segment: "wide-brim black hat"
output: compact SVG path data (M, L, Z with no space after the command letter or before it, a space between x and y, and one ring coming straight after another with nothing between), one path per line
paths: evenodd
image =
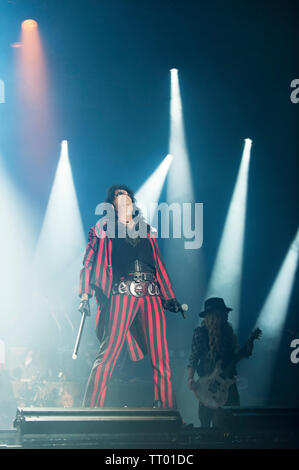
M206 300L204 306L204 311L203 311L198 315L203 318L212 311L217 310L224 311L222 312L227 313L233 309L231 308L226 306L224 301L223 298L215 297L213 297Z

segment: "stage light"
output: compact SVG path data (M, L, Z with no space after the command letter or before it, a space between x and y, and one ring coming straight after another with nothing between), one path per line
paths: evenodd
M22 29L29 31L32 30L36 29L38 27L38 23L35 20L31 19L27 19L22 22Z
M40 185L44 183L43 172L48 170L46 158L52 148L52 143L54 138L53 133L52 105L49 93L50 87L44 56L44 52L37 22L29 18L22 23L20 42L13 45L15 62L16 91L17 107L21 124L18 130L22 148L22 154L26 161L23 167L26 169L28 176L32 181L32 185Z
M263 331L264 335L263 336L264 339L271 339L271 341L277 340L279 337L283 328L285 321L294 281L298 263L299 241L299 228L296 235L291 244L271 290L259 316L256 323Z
M194 200L193 181L192 181L189 157L186 143L182 104L178 73L178 69L171 69L170 78L171 83L170 110L170 125L169 148L169 154L173 155L173 161L169 173L167 181L167 202L171 203L172 202L186 203Z
M240 166L235 186L229 207L214 266L207 290L206 297L223 297L227 305L234 308L229 317L235 328L237 328L239 319L239 309L241 282L245 223L248 181L249 166L252 142L253 141L246 137Z
M172 155L168 154L161 163L158 167L139 189L136 193L135 196L138 204L144 208L146 213L143 214L150 225L152 223L155 217L156 211L154 207L158 204L159 200L167 174L173 158Z
M44 57L40 35L37 27L37 23L33 20L27 20L22 23L21 40L18 44L22 45L20 53L16 55L18 70L18 83L19 87L22 91L23 98L27 100L25 101L38 109L37 104L44 100L46 85L46 70Z
M180 83L180 75L177 68L172 68L169 73L170 81L170 123L168 152L173 156L172 162L167 177L167 205L179 204L182 214L184 207L192 207L190 213L194 223L193 210L194 205L195 197L188 148L186 140L183 108ZM188 304L190 312L196 312L201 302L206 283L205 272L202 249L186 249L186 240L184 236L175 239L174 224L173 225L173 232L163 245L163 252L167 268L175 289L176 295L180 302ZM193 330L198 322L198 316L189 315L188 322L184 323L179 332L176 327L168 330L169 341L173 341L178 350L189 351ZM177 392L177 399L180 407L185 416L193 417L197 406L195 397L191 397L186 401L185 384L187 380L185 376ZM182 370L175 370L176 364L174 364L174 373L182 377ZM169 219L170 224L175 222L175 212Z
M34 237L32 230L34 223L33 211L30 203L26 201L25 196L20 190L11 180L5 168L4 162L0 156L0 208L1 220L0 243L0 287L1 309L2 313L0 316L0 337L9 343L20 340L19 335L22 323L22 318L25 307L25 300L28 296L28 285L29 277L28 273L33 251Z
M248 398L247 396L248 405L266 405L268 401L272 381L275 368L275 363L279 350L281 338L287 316L289 304L291 297L298 265L299 241L299 228L288 250L264 304L256 321L255 327L259 327L262 331L262 336L260 341L256 342L253 352L254 356L250 362L245 365L240 362L240 372L248 377L248 382L251 387L247 390Z
M172 163L167 176L167 203L171 204L175 203L180 205L182 210L184 204L191 204L195 202L195 198L189 157L185 134L185 130L182 101L178 69L173 67L170 71L170 121L169 144L169 154L173 155ZM203 263L201 250L185 249L185 238L177 239L173 237L165 243L165 257L175 284L184 286L185 282L185 275L184 270L177 270L178 265L188 267L192 281L192 285L201 285L201 289L194 290L196 301L198 303L198 295L201 295L201 290L204 284L203 280L205 276L203 272ZM189 304L193 302L190 297L189 299Z
M74 329L74 321L72 321L70 330L70 310L76 307L79 285L79 274L82 264L85 246L85 239L68 153L68 144L65 139L61 144L61 151L43 222L34 256L34 261L32 270L36 295L31 310L35 323L39 323L38 334L45 335L40 317L41 311L51 317L51 324L55 331L61 335L60 339L67 342ZM60 326L64 323L65 327Z
M20 42L16 42L11 44L11 48L19 48L23 47L23 44Z
M85 240L81 218L77 200L68 153L68 144L65 139L61 144L61 152L44 219L35 254L36 262L44 264L46 271L52 274L64 269L64 266L74 262L77 255L81 253L84 248L84 240Z

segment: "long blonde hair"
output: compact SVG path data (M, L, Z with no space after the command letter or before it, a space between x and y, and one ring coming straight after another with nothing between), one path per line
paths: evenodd
M222 312L214 311L215 312L210 312L204 317L203 323L206 327L208 332L209 342L209 356L212 363L215 364L217 360L217 356L223 357L224 354L228 351L236 352L239 348L237 338L230 323L228 323L226 316Z

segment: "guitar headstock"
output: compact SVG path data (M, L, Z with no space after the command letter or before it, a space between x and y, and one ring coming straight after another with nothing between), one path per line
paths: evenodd
M259 339L262 334L262 330L260 328L256 328L252 333L250 337L251 342L252 341L256 339Z

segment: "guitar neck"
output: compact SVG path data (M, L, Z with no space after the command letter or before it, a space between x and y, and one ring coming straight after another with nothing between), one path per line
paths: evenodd
M250 340L252 339L249 339L246 344L242 347L231 361L225 368L223 371L224 376L225 375L228 375L233 369L236 365L242 358L246 357L246 347Z

